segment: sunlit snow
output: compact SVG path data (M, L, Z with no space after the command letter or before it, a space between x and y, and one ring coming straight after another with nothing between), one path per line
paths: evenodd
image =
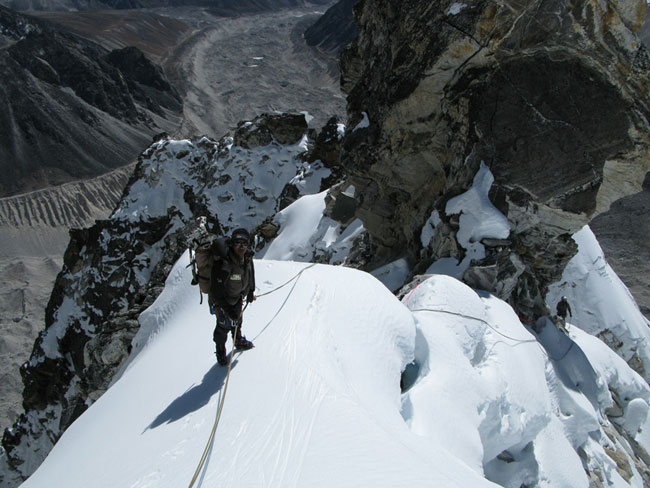
M304 196L274 216L280 234L256 255L257 299L245 312L244 334L256 344L255 349L235 355L220 423L195 487L437 487L524 486L589 488L588 470L606 487L644 486L624 436L650 450L649 384L626 364L636 354L648 362L648 324L608 264L588 227L574 236L580 250L546 298L551 311L561 295L567 295L574 309L563 333L549 317L540 317L534 329L521 323L512 307L488 293L476 291L455 279L468 263L449 258L435 262L422 282L401 301L392 294L409 276L408 262L401 258L371 274L341 266L364 229L357 219L345 226L323 215L326 193ZM212 335L214 320L191 282L187 252L171 271L162 295L139 317L140 327L128 362L109 390L65 432L48 457L23 487L92 487L169 488L189 485L206 445L225 387L227 369L216 365ZM482 257L481 238L508 238L509 224L487 198L493 175L482 164L471 189L448 202L445 213L459 215L459 240L470 258ZM152 165L148 183L160 191L160 198L175 198L175 168L159 174ZM250 187L256 192L278 173L296 174L283 166L288 153L278 153L264 175L250 175ZM230 215L239 215L237 187L226 182L219 190ZM419 235L423 245L428 246L441 219L434 211ZM223 164L223 171L240 170L252 154L239 151ZM131 219L144 208L134 200L122 204L115 217ZM163 201L153 197L144 201L149 216L163 212ZM621 340L620 356L595 335ZM181 140L173 151L189 150ZM315 257L329 264L308 264ZM305 166L304 173L324 170Z
M522 325L509 305L488 294L479 294L453 278L435 275L423 283L401 303L375 277L361 271L325 265L257 260L258 294L274 291L253 303L245 312L244 333L257 347L235 356L222 416L197 486L297 487L492 486L485 476L505 486L589 486L579 451L615 486L626 486L603 445L622 450L603 433L603 409L610 405L609 388L627 398L621 424L636 431L646 426L649 386L603 343L572 326L568 338L546 319L538 336ZM65 487L116 487L186 487L199 462L213 423L228 369L216 365L211 337L214 320L192 286L186 253L171 272L162 295L140 318L142 328L135 340L133 354L119 381L68 429L38 471L23 486L27 488L52 486L52 480ZM400 391L401 373L409 366L417 371L404 394ZM631 486L643 486L635 470Z

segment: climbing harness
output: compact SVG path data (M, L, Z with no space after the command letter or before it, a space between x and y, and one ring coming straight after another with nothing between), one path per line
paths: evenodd
M192 488L198 477L204 465L211 447L219 423L225 400L235 351L234 347L231 353L223 389L219 397L219 405L213 426L209 437L198 465L190 483L188 488ZM314 263L304 268L294 276L286 282L274 289L256 296L256 298L262 297L268 295L277 291L293 281L298 279L305 271L315 266L318 263ZM256 337L256 338L264 332L279 313L293 291L293 286L287 298L275 315ZM238 321L235 327L233 337L233 342L239 328L241 321ZM242 311L242 316L246 309L249 303L246 303Z

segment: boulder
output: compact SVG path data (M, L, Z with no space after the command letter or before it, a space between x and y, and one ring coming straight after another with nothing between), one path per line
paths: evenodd
M292 114L288 113L276 114L271 114L265 113L250 121L245 121L239 122L234 135L234 145L249 149L256 147L264 146L274 143L282 145L297 144L308 131L308 125L306 120L304 114Z

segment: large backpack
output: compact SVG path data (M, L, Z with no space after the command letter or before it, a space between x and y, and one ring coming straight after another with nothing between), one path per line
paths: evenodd
M196 286L198 283L202 302L202 293L209 294L211 287L211 278L212 270L215 260L226 257L228 251L229 239L225 237L218 238L216 235L209 234L200 241L195 241L193 248L190 246L190 264L187 266L192 266L192 272L193 278L191 284Z

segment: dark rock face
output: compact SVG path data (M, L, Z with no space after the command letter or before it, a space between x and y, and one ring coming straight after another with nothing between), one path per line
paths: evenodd
M152 112L163 116L165 108L177 111L181 110L180 98L176 91L168 82L161 68L153 63L138 49L134 47L128 47L110 52L105 59L120 71L124 77L129 90L133 95L134 100Z
M629 113L631 107L617 89L579 59L553 60L544 55L506 61L486 79L472 69L464 75L475 83L481 79L480 85L470 94L469 117L475 125L469 129L476 135L475 149L481 158L493 162L490 166L498 185L519 186L525 188L537 200L572 213L593 213L596 206L596 193L602 181L604 163L610 156L631 150L633 143L626 131L631 124Z
M25 38L29 33L36 32L41 32L46 27L32 19L18 14L9 9L0 7L0 35L5 43L11 43Z
M355 9L360 34L341 57L341 83L348 96L349 129L343 144L342 162L351 175L348 182L356 188L357 211L376 246L375 266L407 253L419 263L415 270L421 272L441 256L462 260L466 251L457 241L457 217L444 212L448 200L468 190L482 162L494 177L489 199L507 217L510 228L509 244L491 248L484 244L485 256L470 263L464 280L489 289L511 303L524 318L532 319L547 312L543 299L549 284L558 279L576 247L570 236L616 199L630 192L627 181L638 189L647 169L649 111L647 51L634 34L645 18L646 4L635 0L603 8L592 1L508 2L502 5L486 2L467 4L455 2L371 2L362 0ZM425 222L435 211L438 218L429 246L419 239Z
M110 52L95 44L53 27L49 23L21 15L0 6L0 24L7 47L0 51L0 72L4 80L0 92L0 195L4 196L84 177L92 177L133 161L134 154L150 140L153 134L174 128L181 109L180 97L166 80L162 72L134 48Z
M264 146L274 143L282 145L297 144L307 131L308 127L305 117L301 114L263 114L251 121L240 122L234 134L234 141L235 145L250 149L255 147Z
M589 223L590 227L598 239L608 261L616 273L625 283L634 297L642 313L650 320L650 286L647 278L650 274L650 246L648 246L648 237L650 230L650 172L645 179L642 191L614 202L608 211L599 215Z
M345 129L345 125L334 116L326 124L316 137L314 146L309 153L309 162L319 160L332 172L331 176L327 179L323 181L322 191L333 186L344 177L344 170L340 163L340 156Z
M338 54L357 37L359 31L354 21L353 8L358 0L341 0L334 5L315 23L306 30L304 36L308 45L312 46L316 46L325 51L334 54Z

